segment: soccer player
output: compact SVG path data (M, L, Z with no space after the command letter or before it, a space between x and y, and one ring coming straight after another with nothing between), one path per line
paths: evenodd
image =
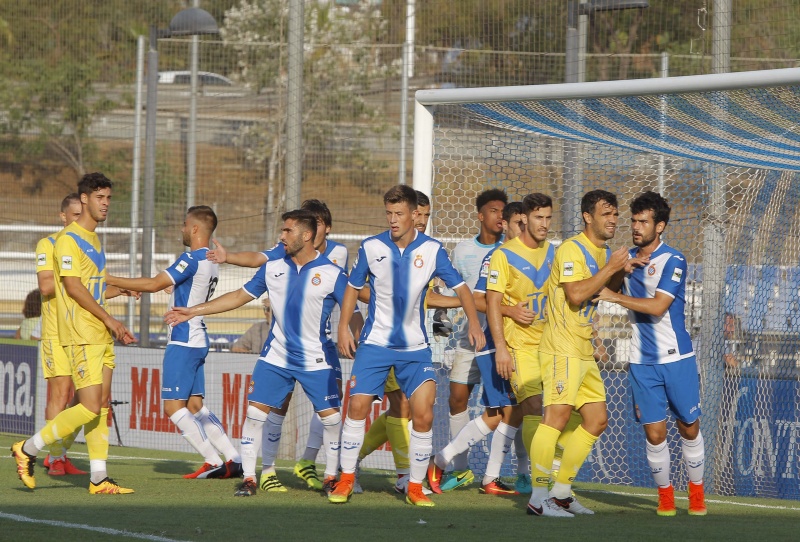
M230 440L217 416L204 405L205 388L204 365L210 347L206 326L201 315L186 322L169 328L168 341L163 360L161 396L164 412L180 431L182 436L204 459L203 465L195 472L184 475L184 478L228 478L241 476L241 457ZM218 220L212 208L207 206L193 206L188 209L181 230L183 245L190 248L165 270L153 277L123 278L108 275L108 283L119 288L142 292L157 292L172 286L171 307L190 307L210 300L218 283L219 266L206 258L211 236L216 228ZM226 461L220 461L219 452L224 455Z
M508 202L507 194L501 189L490 189L482 192L476 198L477 217L480 225L480 230L477 236L459 243L454 249L451 255L454 266L469 287L474 287L480 274L482 262L487 253L500 245L503 234L503 209ZM468 401L473 388L481 379L481 373L474 349L472 349L467 336L467 328L463 325L457 332L455 354L453 364L450 369L449 418L450 436L453 440L469 422ZM475 476L469 468L468 457L468 449L452 458L453 471L447 474L441 485L441 491L449 491L472 482ZM486 326L486 317L482 312L477 315L482 328Z
M267 435L262 454L265 468L262 472L260 486L263 491L287 491L275 474L274 462L277 455L284 415L278 413L296 382L300 383L320 417L324 430L326 460L324 490L332 489L338 467L339 439L341 426L340 401L335 371L327 360L324 344L326 338L324 328L335 302L341 304L347 280L343 270L315 250L316 218L305 210L295 210L282 214L283 226L280 239L286 254L283 258L270 258L240 290L228 293L212 301L189 307L177 307L166 313L165 322L173 326L196 316L219 313L234 309L268 292L273 312L272 330L253 371L249 389L247 415L242 429L241 450L244 480L234 496L253 496L257 491L255 467L263 433Z
M339 351L345 357L354 357L355 343L347 328L360 290L370 276L369 314L363 330L350 381L350 401L348 415L343 427L341 460L342 474L329 500L336 503L347 502L353 490L355 469L359 451L363 442L366 418L373 400L382 397L388 372L393 367L400 387L409 400L412 423L409 448L410 472L406 499L409 504L432 507L433 502L423 494L422 488L432 447L433 406L436 392L431 355L423 322L425 297L431 278L438 276L456 292L469 320L469 335L476 349L482 349L485 343L470 291L454 268L441 244L416 230L414 224L417 212L417 196L413 189L405 185L396 185L384 195L385 212L390 229L385 233L366 239L361 244L344 299L339 327Z
M648 262L646 266L637 267L625 276L623 294L606 288L600 291L599 299L617 304L627 309L632 326L630 366L628 376L636 420L643 425L646 438L646 457L659 494L657 514L661 516L676 516L673 486L670 480L670 452L667 444L666 410L670 407L676 418L676 424L682 439L682 453L689 480L689 515L706 515L703 485L704 463L704 443L700 428L700 393L696 358L690 336L686 328L684 315L687 263L684 255L662 241L661 237L669 221L671 208L660 194L648 190L631 202L633 248L629 256Z
M79 403L61 412L30 438L13 444L11 450L17 464L18 475L26 486L32 489L36 486L33 469L38 452L55 441L67 437L83 425L90 459L91 480L89 486L89 494L123 494L134 493L132 489L122 487L107 475L106 464L108 453L108 407L114 363L113 338L125 344L134 343L135 337L123 324L112 317L105 309L106 299L127 293L116 287L106 285L105 257L96 230L98 224L106 220L112 195L112 182L101 173L91 173L83 176L77 185L83 210L80 217L57 235L54 251L54 272L57 306L59 342L68 352L72 366L72 377Z
M603 190L593 190L584 195L581 202L581 211L585 226L583 232L564 241L556 252L546 289L546 319L540 342L539 353L543 392L543 418L532 440L531 453L533 491L527 509L528 514L571 518L573 514L594 514L581 504L571 494L571 485L580 467L607 425L607 416L604 385L594 357L592 338L592 323L597 307L596 294L611 281L615 274L624 268L628 259L628 251L623 247L612 253L606 244L615 234L619 215L616 195ZM548 497L548 488L556 445L569 420L573 409L579 411L582 421L565 442L560 471Z
M41 293L41 323L42 328L40 346L43 374L47 381L48 391L45 412L45 419L47 423L66 408L73 388L71 361L59 342L57 310L55 287L53 254L57 233L41 239L36 245L37 265L36 269L38 286ZM75 467L66 454L80 430L79 426L75 431L61 440L54 441L49 447L49 453L44 460L44 466L50 476L88 474ZM82 208L79 193L70 193L61 203L60 219L64 227L68 226L80 216Z
M343 268L346 272L348 265L348 252L346 247L340 243L327 239L332 227L332 216L326 204L318 199L310 199L303 202L301 208L315 216L317 223L313 247L334 264ZM305 481L310 488L319 490L323 489L323 483L319 478L316 468L315 460L323 443L324 426L316 413L311 419L306 447L302 456L297 462L293 470L295 475ZM238 252L229 252L214 238L216 249L208 251L208 259L218 263L230 263L237 266L258 268L271 259L283 259L286 255L283 243L279 243L270 250L259 252L246 251ZM333 367L336 373L341 394L341 366L331 331L330 318L325 324L326 339L324 345L327 363ZM274 416L285 416L292 396L290 392L282 409L273 409ZM360 329L362 322L360 315L353 320L353 331Z
M482 400L485 408L483 415L470 421L448 445L434 456L428 469L429 484L436 494L445 491L444 484L448 481L442 477L444 470L453 457L466 451L491 432L496 431L491 443L489 458L480 492L497 495L518 495L519 490L508 487L499 479L501 467L512 441L516 442L515 437L521 418L509 381L499 375L495 364L494 343L488 322L483 327L487 346L476 355L484 389ZM520 224L526 220L522 204L514 201L503 208L503 228L506 233L506 242L499 249L503 250L522 233ZM478 280L473 292L477 310L485 313L487 309L486 290L494 248L483 259ZM529 309L522 307L523 303L512 305L502 305L498 302L499 309L504 315L511 315L513 310L522 311L525 325L530 324ZM518 475L518 482L524 491L530 487L529 478L524 474L524 487ZM527 471L528 467L526 462L521 473Z

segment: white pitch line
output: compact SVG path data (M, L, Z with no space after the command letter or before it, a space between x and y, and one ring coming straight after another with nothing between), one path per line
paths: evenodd
M65 521L36 519L15 514L11 514L0 512L0 518L25 523L41 524L61 528L69 528L85 530L113 536L121 536L157 542L189 542L164 537L109 528L91 526L89 525L64 522Z
M705 498L706 503L732 505L737 506L757 508L779 510L800 511L800 507L773 505L769 505L753 503L747 503L725 500L711 499ZM623 496L652 497L656 499L657 493L642 493L622 492L594 489L583 489L578 492L595 493L602 493ZM675 496L676 500L688 500L688 497Z

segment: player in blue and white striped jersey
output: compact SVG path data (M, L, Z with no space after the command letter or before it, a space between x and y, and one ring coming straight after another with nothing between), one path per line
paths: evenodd
M332 488L338 467L339 437L341 425L340 400L335 371L328 361L325 350L325 324L335 304L341 304L347 281L344 271L314 249L316 218L306 211L298 210L284 213L281 241L285 248L286 257L268 260L241 289L227 294L211 302L184 309L177 308L167 313L164 321L174 326L193 316L229 311L269 292L273 315L270 333L254 369L249 387L247 416L242 431L241 449L243 460L244 483L236 490L235 496L250 496L256 493L256 461L263 435L267 435L263 450L265 468L262 472L260 487L266 491L286 491L275 474L274 462L277 455L283 419L281 408L296 382L300 383L320 417L324 430L326 461L324 489Z
M703 489L704 447L699 418L701 413L697 364L690 336L686 328L684 316L687 263L684 255L661 240L661 236L668 223L671 210L666 200L658 193L648 191L635 198L631 204L633 241L636 247L630 250L630 258L640 258L645 264L635 268L624 277L624 295L603 288L598 298L627 308L632 326L629 384L632 391L635 417L643 426L646 437L646 456L659 492L658 515L672 516L676 514L673 489L670 479L670 454L666 440L666 416L668 407L674 413L682 440L682 451L689 479L689 515L706 515Z
M238 477L241 473L241 457L231 442L218 418L202 403L205 392L204 364L209 350L209 342L205 323L201 315L170 329L163 362L161 397L165 413L180 430L182 435L204 458L204 463L196 472L184 475L184 478L223 478ZM182 229L182 241L190 251L182 254L165 270L154 277L126 278L107 276L108 284L130 290L144 292L157 292L173 286L170 307L190 307L209 301L218 283L219 266L206 259L210 238L217 225L217 216L209 206L194 206L187 211ZM225 462L221 462L218 452L225 456Z
M432 501L423 494L421 484L426 475L427 465L432 449L433 406L436 392L431 354L424 325L425 299L431 278L438 276L456 292L470 322L469 337L475 349L482 349L485 343L470 290L455 269L441 244L416 230L413 225L417 214L417 196L412 187L397 184L383 196L389 231L362 241L344 300L339 328L339 350L342 355L352 357L356 346L347 328L360 290L370 278L370 295L368 317L361 335L350 381L350 403L342 437L342 476L330 498L331 502L346 502L352 493L358 453L364 438L366 418L375 397L382 398L387 375L392 367L403 392L409 399L413 427L410 436L409 454L411 461L407 501L413 505L432 506Z

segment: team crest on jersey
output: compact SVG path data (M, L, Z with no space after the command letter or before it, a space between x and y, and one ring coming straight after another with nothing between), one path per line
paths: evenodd
M62 256L61 261L61 268L65 270L71 270L72 268L72 257L70 256Z
M188 267L188 263L184 261L180 261L176 267L176 268L179 273L183 273L187 268Z
M253 380L251 379L248 385L248 394L252 394L253 393L255 384Z
M573 276L574 272L574 263L572 262L565 262L564 265L563 272L563 276Z
M46 254L42 253L37 255L37 266L42 266L46 265L47 257L46 259Z
M314 275L315 276L311 279L311 283L315 286L318 286L322 283L321 278L319 273L318 273Z
M414 266L419 269L423 267L424 263L424 262L423 258L421 254L417 254L414 261Z
M349 385L351 389L355 387L356 385L356 377L355 375L351 375Z
M555 385L556 390L559 395L563 392L565 388L565 384L563 380L560 380L556 382L556 387Z
M655 275L656 271L656 268L654 264L650 266L647 271L648 275L652 276Z

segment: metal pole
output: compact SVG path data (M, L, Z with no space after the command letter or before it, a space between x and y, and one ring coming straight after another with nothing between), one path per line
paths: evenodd
M414 18L415 6L415 0L407 0L406 31L406 38L403 44L402 53L401 101L400 125L400 149L398 173L399 180L399 184L406 184L407 127L408 123L408 113L409 81L413 71Z
M665 196L665 155L659 155L658 164L658 193ZM663 141L666 135L667 103L666 98L663 94L660 98L660 135ZM663 79L669 77L669 57L667 52L662 52L661 57L660 75Z
M190 58L190 104L189 121L187 137L186 174L186 205L187 209L195 205L196 183L196 129L197 107L198 75L199 36L195 34L192 38ZM193 0L193 7L199 7L200 0Z
M141 131L142 95L144 75L145 37L140 35L137 40L137 63L133 147L132 181L131 190L131 231L129 249L129 276L136 276L137 248L137 229L139 224L140 202L141 150ZM127 325L129 329L134 329L134 323L136 302L135 298L128 298Z
M578 82L586 82L586 59L588 30L588 15L584 13L580 13L578 19Z
M143 227L142 276L151 276L151 271L154 246L155 176L156 131L158 61L157 43L158 33L157 28L151 25L149 35L149 49L147 57L147 91L146 114L146 150L143 213ZM150 347L150 294L144 293L141 298L140 315L140 347Z
M304 34L304 0L291 0L289 7L288 46L288 67L287 124L286 183L285 192L286 196L285 209L295 209L300 207L301 199L303 148L302 120L303 108L303 76L304 54L303 48Z
M579 231L581 222L580 203L582 192L580 177L578 170L578 160L576 142L562 140L564 158L562 176L562 186L564 202L561 213L561 232L562 238L566 238ZM566 41L565 78L565 83L578 83L580 65L579 58L580 38L578 28L580 5L578 0L568 0L568 15Z

